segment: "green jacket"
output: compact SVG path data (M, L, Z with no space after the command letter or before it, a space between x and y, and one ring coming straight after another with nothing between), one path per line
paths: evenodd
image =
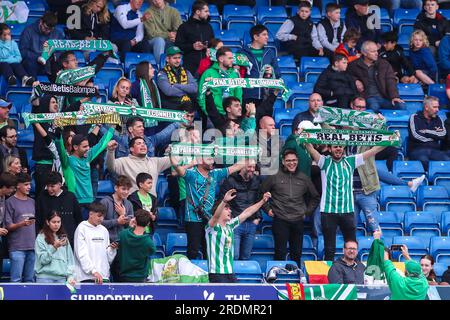
M48 244L45 240L45 234L41 233L36 237L35 248L35 253L36 257L35 262L35 273L38 278L53 279L57 280L60 279L67 279L74 278L74 257L70 243L57 249L52 245Z
M231 68L225 71L219 68L218 62L214 62L212 66L203 73L200 79L199 83L198 98L198 102L202 110L207 114L206 109L206 103L205 94L202 94L201 92L203 84L207 78L239 78L239 75L235 69ZM220 114L225 115L225 111L223 109L222 102L223 98L229 96L233 96L237 98L242 102L242 96L243 92L242 88L210 88L211 92L213 96L215 105L217 109Z
M393 264L390 260L384 260L384 268L388 285L390 289L391 293L391 300L425 300L427 293L429 287L428 282L422 272L419 277L404 277L399 274ZM416 261L410 260L405 264L412 263L418 264Z
M158 37L168 39L168 31L177 31L182 22L179 11L178 10L166 4L165 8L161 10L152 6L145 12L149 12L151 15L150 19L144 22L145 34L145 38L148 40Z
M128 281L134 282L134 281L138 282L143 281L147 278L148 274L150 259L149 257L157 250L153 242L151 235L145 233L142 235L138 235L134 234L134 228L128 228L123 230L119 234L120 244L118 249L120 270L120 277Z
M297 135L291 134L287 139L280 153L280 162L281 164L282 155L284 154L285 150L290 149L295 151L297 155L298 159L298 166L297 170L305 174L306 176L311 177L311 165L312 161L310 156L302 144L301 146L297 141Z

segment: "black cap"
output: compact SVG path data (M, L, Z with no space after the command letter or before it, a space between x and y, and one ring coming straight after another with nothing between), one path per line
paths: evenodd
M369 0L354 0L354 5L369 5Z

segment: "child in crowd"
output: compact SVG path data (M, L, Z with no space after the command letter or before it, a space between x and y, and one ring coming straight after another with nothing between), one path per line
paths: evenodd
M414 29L418 29L424 31L426 35L429 40L431 49L434 54L439 45L442 38L445 35L445 31L447 23L447 19L443 15L438 12L439 7L438 0L425 0L423 3L423 11L417 16L416 21L414 25Z
M314 87L314 91L322 96L325 105L333 107L345 108L349 108L351 99L357 94L357 89L353 77L346 72L348 64L348 60L346 56L337 54L333 56L333 57L330 65L320 75Z
M349 63L357 59L361 56L358 52L356 48L358 42L361 36L360 32L355 29L351 28L346 31L344 35L343 42L336 48L335 53L335 54L339 54L343 55L347 57Z
M11 263L10 274L11 282L34 282L35 256L35 239L36 235L35 224L35 201L29 195L31 188L31 176L25 173L21 173L17 175L17 189L15 194L6 200L6 205L5 224L8 231L8 246Z
M317 29L319 41L323 47L325 56L332 58L334 52L339 45L343 41L343 37L346 31L346 26L340 20L340 12L341 10L339 5L335 3L328 3L326 6L326 17L319 22L317 26Z
M413 66L416 71L416 77L423 83L427 85L435 83L435 81L437 74L437 65L433 55L429 47L429 42L427 37L425 33L421 30L417 30L412 33L410 40L410 55L409 57Z
M379 50L379 57L387 60L390 64L399 82L404 83L416 83L419 81L415 76L415 71L410 61L405 56L403 52L403 48L397 45L398 37L396 31L390 31L382 34L383 45Z
M311 18L311 4L307 1L300 1L297 13L298 14L286 20L282 25L276 34L276 38L283 43L285 48L289 53L294 55L295 59L299 59L303 56L324 56L324 51L319 41L316 27Z
M224 46L223 42L220 39L214 38L209 41L209 43L208 48L206 52L206 57L205 57L200 61L199 66L197 70L198 77L202 77L201 76L212 64L213 63L211 59L210 49L212 48L216 50L217 50Z
M35 80L34 78L26 74L26 72L21 63L22 62L22 58L16 42L12 40L11 35L11 31L8 25L0 22L0 75L3 75L7 80L8 86L17 85L17 79L18 77L21 81L22 86L31 86Z
M73 285L75 283L74 268L74 257L71 246L69 242L68 237L62 225L62 215L57 211L53 211L50 215L46 217L43 228L38 235L36 239L35 249L36 257L35 267L36 277L36 282L41 283L64 283L67 281Z
M136 183L139 189L130 195L128 199L132 204L135 212L140 209L142 209L150 213L151 222L148 228L146 228L148 233L153 233L155 229L154 224L157 218L156 207L157 209L157 198L150 193L153 185L153 179L151 175L143 172L138 174L136 178Z

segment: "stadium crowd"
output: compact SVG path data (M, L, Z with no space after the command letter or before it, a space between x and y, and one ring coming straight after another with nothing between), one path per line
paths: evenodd
M397 159L419 160L427 173L431 161L450 161L450 121L439 110L448 107L435 96L426 96L409 118L407 147L316 145L297 142L303 129L322 128L313 121L322 106L372 112L382 119L386 110L410 110L398 90L398 84L419 84L426 93L431 84L446 83L446 95L450 100L450 23L437 11L448 7L449 2L437 0L414 1L413 6L421 10L410 33L407 54L399 42L398 30L370 28L369 0L345 1L341 4L292 1L296 8L273 35L264 24L255 24L248 30L249 44L233 51L212 27L208 2L193 1L190 18L183 19L178 10L163 0L150 0L146 10L141 10L143 0L113 1L112 12L106 0L70 1L81 7L81 24L77 29L59 28L68 5L63 1L47 1L49 10L21 32L19 41L12 39L10 26L0 23L0 72L4 88L36 87L45 82L57 83L62 73L77 70L82 61L98 74L125 61L129 53L153 53L154 61L137 61L132 74L115 78L107 103L133 108L142 102L140 83L148 85L152 107L185 111L185 122L160 122L156 125L139 116L121 117L121 125L76 125L60 128L49 122L32 123L32 148L19 147L24 124L9 116L16 101L0 100L1 173L0 178L0 214L1 258L10 260L10 281L50 283L105 282L145 282L148 277L150 258L158 250L153 238L158 232L159 208L168 204L175 209L179 233L187 233L186 255L191 260L208 259L209 282L235 282L233 260L250 260L255 238L263 223L270 226L274 241L274 260L291 260L301 267L304 235L311 235L315 249L323 237L324 260L335 261L338 228L344 237L344 256L337 259L330 270L329 282L363 284L364 265L356 258L358 250L357 233L362 213L368 234L380 238L378 216L380 185L404 186L413 194L426 180L425 174L403 180L391 173ZM204 92L204 84L214 79L260 78L271 79L284 78L279 58L290 54L298 64L303 57L327 57L331 63L319 73L303 110L298 110L289 121L293 131L284 136L278 135L279 124L274 120L282 90L275 88L210 87ZM230 163L218 158L174 155L169 145L175 141L221 145L256 144L263 148L264 159L235 159ZM34 90L29 99L31 113L42 114L83 110L83 103L100 101L95 97L37 95ZM54 39L93 40L110 40L113 48L95 55L89 52L57 51L46 61L40 58L49 41ZM427 255L420 260L419 273L423 272L430 284L437 284L433 256ZM75 84L79 86L109 87L109 80L93 76ZM208 1L223 13L227 4L255 6L255 1L222 1ZM379 0L372 3L392 13L406 2ZM114 186L109 195L100 194L99 181L111 180ZM158 182L163 175L167 178L169 198L159 193ZM312 5L322 7L324 14L318 22L312 22ZM203 133L211 127L221 134L213 141ZM248 58L248 66L235 65L238 54ZM375 160L385 161L387 170L379 171ZM269 45L270 40L279 42L279 49ZM286 1L273 1L271 5L287 5ZM392 267L386 262L385 269L387 276ZM297 85L286 81L287 88ZM416 273L418 264L410 267ZM405 246L403 253L410 260ZM340 12L345 7L345 18Z

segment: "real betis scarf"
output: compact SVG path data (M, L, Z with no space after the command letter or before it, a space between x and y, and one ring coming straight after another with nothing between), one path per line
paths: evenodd
M85 115L85 114L75 117L68 118L62 117L55 118L54 123L55 127L61 127L68 126L94 124L113 124L118 125L121 123L119 113L111 113L109 114Z
M239 53L233 53L233 64L236 65L246 67L250 67L250 62L248 58L245 54ZM215 62L217 61L217 57L216 56L217 50L213 48L210 48L210 57L211 61Z
M178 254L167 257L158 259L150 259L150 267L148 281L154 283L208 283L208 273L193 263L183 255Z
M381 131L360 131L348 130L318 129L306 129L299 135L298 139L299 143L326 144L348 146L346 145L359 146L400 146L400 136L398 132Z
M44 65L51 56L55 51L81 51L85 50L94 51L113 51L113 48L109 40L48 40L44 45L42 55L38 58ZM115 52L113 57L118 58Z
M94 75L95 77L95 67L97 66L93 65L95 66L89 66L76 69L61 70L58 74L55 82L58 84L63 84L72 85L93 77Z
M187 156L192 157L202 156L207 157L211 156L212 157L218 156L221 157L229 157L252 158L257 158L259 154L259 150L257 146L224 146L212 144L199 144L179 143L171 144L171 155L174 155L183 157Z
M385 119L381 119L375 114L368 112L337 108L327 107L320 107L313 121L315 123L326 123L332 125L355 127L362 129L385 129L386 122Z
M283 79L275 79L253 78L216 78L204 83L202 87L201 94L205 94L207 88L214 88L218 87L233 88L237 87L246 88L267 88L283 90L282 99L287 102L291 93L289 89L285 85Z
M384 271L384 244L380 239L375 239L372 244L370 250L367 262L367 266L365 272L365 278L367 278L369 283L374 283L378 282L385 283L386 279Z
M331 284L312 286L305 287L304 285L295 283L286 283L286 291L282 290L278 290L278 296L280 300L357 300L357 290L355 284Z
M98 91L97 88L88 86L81 86L60 84L50 83L41 83L33 88L35 96L41 96L45 94L53 95L58 96L71 96L94 97L98 95Z

